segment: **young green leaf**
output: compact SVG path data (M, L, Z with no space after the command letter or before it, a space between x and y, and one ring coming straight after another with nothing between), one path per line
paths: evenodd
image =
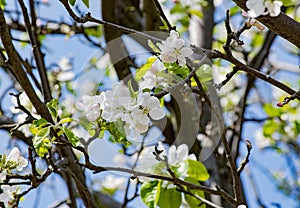
M79 142L79 138L73 133L74 132L70 130L66 127L62 127L63 130L69 141L74 146L78 146Z
M89 0L82 0L86 7L89 8Z
M161 208L179 208L182 202L182 197L181 192L176 190L176 188L172 187L174 188L161 188L160 191L158 203L158 206Z
M190 208L206 208L206 204L201 204L203 205L199 206L202 202L196 198L188 194L184 194L185 199L188 204ZM191 193L198 197L205 198L205 195L203 191L197 190L191 190ZM188 177L184 179L184 181L189 182L193 184L199 184L197 180L193 178Z
M46 104L49 111L53 119L56 121L58 116L58 100L56 99L52 99L51 101Z
M65 118L61 119L57 125L62 125L60 124L68 123L73 121L73 119L68 117L69 118Z
M156 197L158 197L157 192L158 187L159 183L159 181L157 180L154 181L144 182L141 187L140 194L141 197L143 202L150 208L156 208L157 204L155 202L157 201Z
M48 152L51 147L51 142L49 138L47 137L41 137L35 136L33 140L33 145L37 154L39 155L37 156L44 157L44 155Z
M188 176L200 181L206 181L209 177L209 175L205 166L199 161L191 160L189 159L186 161L188 165L187 176Z
M69 0L69 2L73 7L75 5L76 1L77 0Z
M136 70L136 75L135 77L137 81L141 80L142 78L151 67L154 62L157 58L153 56L149 57L146 63L141 67Z

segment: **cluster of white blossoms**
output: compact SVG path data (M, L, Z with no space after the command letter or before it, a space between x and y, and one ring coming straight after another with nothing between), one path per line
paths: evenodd
M21 156L20 151L17 147L14 147L11 151L9 155L5 157L6 156L1 156L0 181L1 183L6 180L7 174L10 173L15 170L18 171L22 171L24 167L28 166L28 161L23 157ZM1 185L2 192L0 195L0 202L4 203L5 207L11 207L11 206L14 201L14 197L15 195L20 193L20 188L17 186L5 185Z
M76 103L76 108L84 112L87 119L92 122L101 118L108 122L112 122L123 121L125 133L127 138L137 138L148 130L150 122L150 118L154 120L160 120L165 116L165 112L160 106L158 98L151 96L149 92L143 92L144 89L152 89L156 86L160 85L164 86L167 85L166 78L162 77L159 73L164 70L164 63L177 63L181 66L186 65L186 57L190 57L193 53L192 49L188 47L183 39L179 38L179 34L175 31L171 31L169 37L159 45L161 52L159 58L153 56L154 61L149 69L142 78L139 84L139 92L134 92L122 83L117 84L113 89L103 92L99 95L92 96L84 95L80 101Z
M11 208L15 200L14 196L21 193L21 191L20 187L16 186L6 185L1 185L1 188L3 192L0 195L0 201L3 202L6 208Z
M247 12L250 17L255 18L261 15L268 15L268 13L271 17L275 17L279 15L281 10L282 2L277 0L273 1L269 0L247 0L246 3L247 8L249 9Z
M160 103L158 98L150 95L150 93L146 92L131 93L128 87L122 83L118 83L112 90L110 90L103 92L99 95L91 96L84 95L81 101L77 102L76 105L77 109L85 112L86 117L90 122L95 121L101 117L108 122L115 122L120 120L124 123L124 127L125 133L128 138L136 138L147 131L149 126L150 120L149 115L153 120L158 120L162 119L165 115L164 110L160 107Z
M14 147L9 154L5 159L4 161L3 156L1 156L1 160L0 177L0 182L2 182L7 179L6 178L7 173L9 173L14 170L20 171L24 170L22 169L28 165L28 161L23 157L20 154L20 150L16 147Z
M185 40L179 38L179 33L173 30L172 30L169 37L159 45L159 49L161 50L160 59L165 63L173 63L178 62L179 66L184 66L186 63L186 57L190 57L193 53L192 49L190 47L186 46L185 45Z

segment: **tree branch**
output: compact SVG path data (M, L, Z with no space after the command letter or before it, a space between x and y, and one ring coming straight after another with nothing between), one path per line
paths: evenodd
M285 14L281 12L278 17L262 16L255 18L262 23L275 33L279 35L295 45L299 48L300 48L300 37L299 39L300 33L300 23ZM246 11L248 10L246 6L246 0L234 0L235 3L242 9Z

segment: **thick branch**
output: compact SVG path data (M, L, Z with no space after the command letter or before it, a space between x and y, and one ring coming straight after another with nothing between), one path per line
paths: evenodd
M300 48L300 37L299 39L300 33L300 23L281 12L279 16L275 17L265 16L261 16L257 18L256 19L265 25L271 30L275 33L279 35L295 45L299 48ZM246 0L234 0L234 1L238 6L246 11L248 10L245 4Z

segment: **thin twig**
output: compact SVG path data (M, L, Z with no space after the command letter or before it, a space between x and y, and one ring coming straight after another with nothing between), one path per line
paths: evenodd
M48 79L46 72L46 69L44 61L43 55L40 49L40 45L38 39L36 31L35 32L36 26L35 28L36 23L30 23L30 21L26 6L25 5L23 0L18 0L19 3L21 7L27 32L29 36L32 47L35 60L40 77L44 96L44 102L48 102L52 99L50 87ZM32 21L36 20L36 16L33 14L35 13L34 8L34 1L30 0L30 7L31 9Z
M171 24L164 13L164 12L159 2L157 1L159 0L152 0L152 1L154 4L156 8L158 13L160 16L166 23L168 27L169 31L177 29L176 28L176 26L172 26Z
M249 162L249 158L252 147L252 145L250 141L248 140L246 140L247 150L247 154L245 158L242 162L240 166L237 171L238 175L240 175L242 171L243 171L245 167Z
M237 67L233 67L233 70L230 72L226 74L226 79L222 81L222 82L218 84L214 84L213 86L218 90L219 90L228 83L231 79L238 71Z
M282 107L287 104L291 101L297 99L299 100L300 98L300 90L298 90L298 91L291 95L292 96L286 97L285 97L283 101L278 103L277 104L278 107Z
M82 18L75 14L71 7L70 6L68 0L60 0L60 1L64 6L69 14L73 19L75 21L79 23L93 22L96 23L103 25L106 27L108 27L116 29L122 31L126 33L134 33L138 36L143 38L152 39L150 40L161 42L162 40L162 39L155 37L139 31L129 28L121 26L117 24L95 18L90 14L92 13L88 13L83 17Z
M85 160L85 164L79 164L93 171L94 174L100 173L106 171L114 171L128 173L132 175L134 177L144 177L156 179L159 179L171 182L177 185L187 186L188 188L196 190L201 190L209 194L215 195L219 195L224 198L224 199L230 203L235 204L237 203L235 199L232 198L229 194L224 191L220 189L213 189L205 186L193 184L189 182L184 181L178 178L175 179L171 177L153 174L146 173L137 171L130 169L119 167L115 167L97 166L91 163L89 159L89 155L85 150L83 147L77 146L79 147L73 147L76 149L80 151L84 154Z

